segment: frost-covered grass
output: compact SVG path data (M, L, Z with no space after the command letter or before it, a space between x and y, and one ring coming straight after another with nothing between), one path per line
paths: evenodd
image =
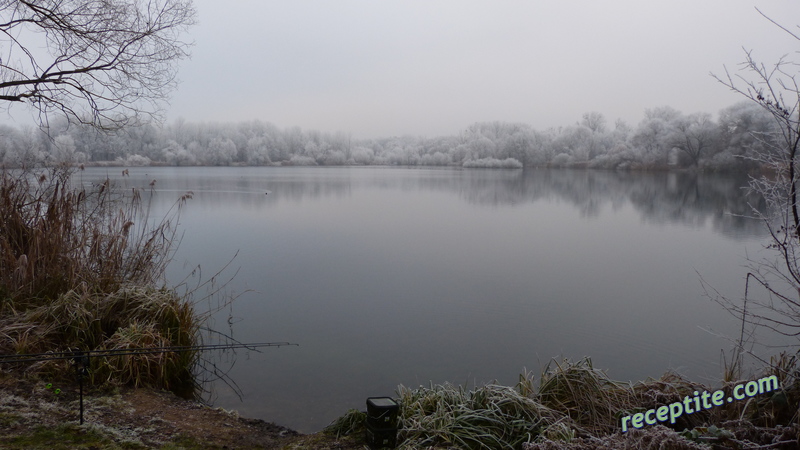
M724 427L747 427L755 442L759 433L767 439L780 439L800 430L797 420L797 406L800 402L799 364L796 358L788 362L785 357L775 360L766 373L781 372L781 392L743 402L735 402L716 408L681 417L674 427L693 431L682 435L661 425L647 426L642 430L634 429L624 434L620 433L620 417L691 397L696 390L708 390L703 386L690 382L673 373L636 383L626 383L610 380L604 372L593 367L589 358L574 362L551 362L543 371L537 384L529 373L522 373L516 387L488 384L471 389L446 383L412 389L402 386L397 389L400 405L398 443L401 449L432 448L554 449L559 448L595 448L599 446L635 448L702 448L697 442L709 442L727 435ZM352 410L329 426L326 431L339 435L361 432L366 419L365 414ZM747 445L742 438L735 445Z
M514 449L538 436L551 424L559 422L559 414L532 398L525 396L518 389L491 384L468 390L461 386L443 384L415 389L399 388L401 410L403 448L423 448L435 445L454 445L460 448L473 448Z

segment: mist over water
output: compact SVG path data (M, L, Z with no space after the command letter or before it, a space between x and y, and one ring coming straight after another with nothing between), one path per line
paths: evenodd
M238 272L225 289L242 295L231 307L216 314L211 325L243 342L292 341L300 346L214 356L221 362L236 361L229 373L245 394L242 403L223 383L214 384L215 404L306 432L317 431L350 408L362 408L367 396L394 395L396 387L445 382L479 384L493 380L512 386L525 367L537 375L550 359L591 357L595 367L606 369L612 378L622 380L655 379L671 368L700 382L715 383L720 373L720 352L731 344L706 330L738 337L739 323L703 294L700 277L723 294L739 299L743 294L746 257L760 252L763 232L760 222L742 217L759 198L745 198L741 176L553 170L478 170L360 167L316 168L145 168L130 168L130 177L115 177L122 188L145 187L155 178L153 217L163 214L186 190L195 192L181 216L182 241L167 275L172 282L184 279L199 263L206 278L237 256L226 273ZM119 173L117 169L91 168L82 173L83 180Z

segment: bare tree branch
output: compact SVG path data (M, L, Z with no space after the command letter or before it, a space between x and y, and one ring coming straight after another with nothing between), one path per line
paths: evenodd
M740 341L744 339L745 323L789 337L800 338L800 206L798 202L798 184L800 180L800 76L797 63L784 56L772 65L766 65L755 58L752 51L745 49L745 57L737 72L731 73L726 66L724 76L711 75L720 83L762 107L772 118L775 131L754 136L762 144L761 151L751 157L763 170L763 175L751 178L749 189L763 197L767 204L766 212L753 208L753 216L763 221L769 234L769 241L765 247L776 252L757 260L750 260L744 299L740 302L717 295L711 297L743 322ZM800 40L799 36L757 10L761 15L795 39ZM759 289L754 294L752 280ZM743 347L743 342L739 342L739 353Z
M798 40L800 40L800 37L788 29L765 14L760 10L756 7L756 11L763 17L768 20L779 28L783 30L787 33L793 37Z
M195 11L190 0L0 0L0 52L0 99L11 103L24 102L38 110L41 125L45 124L49 114L56 112L67 116L69 120L103 129L116 129L148 119L160 119L166 98L176 84L177 61L187 57L190 44L181 40L181 36L195 21ZM45 55L34 45L37 39L43 39L46 47Z

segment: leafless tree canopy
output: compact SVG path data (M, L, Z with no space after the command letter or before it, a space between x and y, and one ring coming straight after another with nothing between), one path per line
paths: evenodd
M181 36L195 20L195 11L190 0L0 0L0 101L28 103L37 110L40 123L46 125L48 115L54 112L63 113L71 120L105 129L114 129L145 119L160 118L164 101L176 83L177 61L188 56L189 44L181 40Z

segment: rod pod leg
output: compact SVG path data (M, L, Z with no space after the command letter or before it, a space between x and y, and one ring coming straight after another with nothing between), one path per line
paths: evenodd
M78 379L79 389L79 421L80 425L84 425L84 413L83 390L83 385L84 377L88 375L89 359L88 353L78 350L73 353L72 361L76 368L76 374Z

